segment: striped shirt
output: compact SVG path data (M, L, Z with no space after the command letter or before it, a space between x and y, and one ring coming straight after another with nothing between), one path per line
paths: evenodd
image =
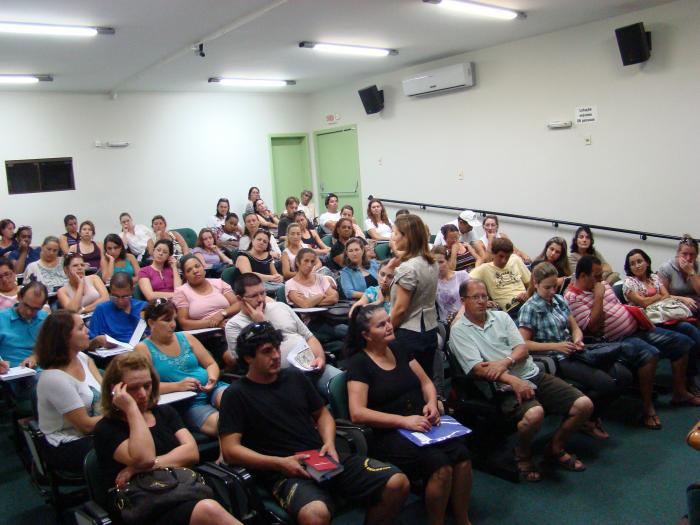
M604 280L603 284L605 288L603 299L604 325L603 334L609 341L616 341L633 334L639 329L636 321L620 302L609 284ZM585 332L589 324L594 303L594 295L592 291L582 291L571 283L564 296L570 307L571 312L580 328Z

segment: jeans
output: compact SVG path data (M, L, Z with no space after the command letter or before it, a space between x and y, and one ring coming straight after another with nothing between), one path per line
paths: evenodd
M636 368L646 363L639 358L641 356L657 356L675 361L684 357L695 344L691 338L683 334L666 329L657 327L656 329L646 332L638 332L630 336L623 339L623 346L627 348L629 353L625 356L631 361L637 361L628 363ZM632 353L636 353L637 360Z
M688 377L695 377L700 371L697 360L700 359L700 329L694 324L690 322L684 321L666 327L666 329L688 336L694 341L694 345L690 349L688 362L687 373Z

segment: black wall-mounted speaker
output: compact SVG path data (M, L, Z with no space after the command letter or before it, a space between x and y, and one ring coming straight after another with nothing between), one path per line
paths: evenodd
M367 114L374 114L380 112L384 107L384 98L383 91L378 89L376 85L373 85L358 91L358 92L365 110Z
M643 23L641 22L632 25L616 29L615 32L620 53L622 60L624 66L645 62L650 58L651 50L651 33L645 31Z

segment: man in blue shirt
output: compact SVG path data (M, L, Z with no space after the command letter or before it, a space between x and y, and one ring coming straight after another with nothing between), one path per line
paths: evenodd
M132 279L127 273L119 272L113 275L110 285L110 301L99 304L94 311L90 323L89 332L91 339L90 348L109 347L105 337L107 335L121 342L129 342L141 318L140 314L147 303L133 298L133 288Z
M48 314L42 309L48 297L47 288L41 283L32 281L21 289L18 294L18 303L10 308L0 311L0 353L1 359L9 362L9 367L24 366L35 368L37 359L33 353L34 346L42 323Z

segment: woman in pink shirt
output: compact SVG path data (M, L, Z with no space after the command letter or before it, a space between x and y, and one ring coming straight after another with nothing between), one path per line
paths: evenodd
M188 330L219 327L223 328L228 319L240 311L240 305L230 286L220 279L205 279L205 270L200 260L193 253L182 257L180 261L180 267L186 282L183 286L177 288L172 300L177 309L177 319L180 326L183 330Z

